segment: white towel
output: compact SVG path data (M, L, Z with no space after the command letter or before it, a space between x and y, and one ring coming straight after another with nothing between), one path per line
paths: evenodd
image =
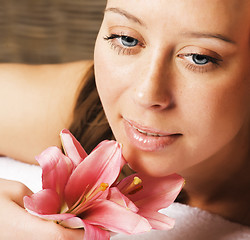
M177 203L173 203L169 208L161 210L161 212L177 220L175 226L172 230L166 231L155 231L153 230L147 233L129 236L129 235L118 234L111 238L113 240L246 240L250 239L250 228L228 221L218 216L196 208L190 207L189 206ZM38 166L23 163L4 157L0 157L0 178L19 181L23 183L34 192L36 192L42 189L41 178L42 169Z
M217 215L212 214L208 212L182 204L174 203L168 208L160 211L170 217L175 218L176 222L174 228L168 231L157 231L153 230L148 233L141 234L137 235L128 236L124 235L118 235L112 238L112 240L246 240L250 239L250 228L243 226L239 224L233 223L224 219Z
M34 192L37 192L42 189L42 183L41 179L42 171L39 165L32 165L24 163L5 157L0 157L0 178L22 182L24 184Z

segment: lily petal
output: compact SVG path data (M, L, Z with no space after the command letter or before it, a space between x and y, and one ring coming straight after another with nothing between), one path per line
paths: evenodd
M42 190L37 193L33 194L30 196L25 196L23 200L24 200L24 207L29 210L30 210L39 214L45 215L52 214L56 214L60 212L60 207L61 207L60 203L60 199L58 195L54 190L50 189L44 189L46 190Z
M87 156L87 154L77 139L71 134L69 130L65 129L63 129L60 134L61 139L65 154L71 159L75 166L75 167L79 165Z
M109 189L109 193L108 200L112 201L120 205L125 208L130 210L136 213L137 213L139 209L137 208L135 204L119 191L118 188L114 187L113 187Z
M60 224L65 227L72 228L84 228L85 232L84 237L85 240L93 239L98 240L108 240L110 239L110 235L108 231L103 230L96 226L94 226L88 223L88 221L82 220L80 218L76 217L74 217L61 222Z
M85 240L93 239L98 240L109 240L110 238L110 233L108 231L100 229L99 227L96 227L92 225L87 221L83 221L84 225L85 232L84 239Z
M139 214L144 217L148 220L153 229L162 230L168 230L173 228L175 223L175 220L165 215L158 212L146 209L140 209L138 213Z
M64 227L77 229L78 228L84 228L84 225L82 219L81 219L78 217L72 217L74 218L67 219L61 222L60 225L64 226Z
M51 214L49 215L39 214L35 212L31 211L27 209L26 209L29 213L42 219L51 221L55 221L59 223L63 221L68 219L76 217L75 216L75 215L67 213L61 214Z
M165 177L157 178L149 177L144 175L138 174L134 174L129 176L124 179L117 185L118 189L122 192L122 189L126 188L131 182L134 177L137 176L142 180L142 184L143 188L141 190L130 195L125 195L133 202L134 202L137 207L141 207L157 211L163 208L165 208L172 204L182 188L184 183L184 179L180 176L176 174L173 174Z
M97 189L103 182L111 186L118 176L120 171L121 165L122 160L121 147L117 142L113 141L108 141L101 145L95 150L91 152L91 154L86 157L84 161L80 163L78 167L74 171L69 179L65 189L65 200L70 208L79 198L83 192L87 192L86 193L92 189Z
M92 151L92 152L99 148L103 145L108 144L106 143L110 142L110 140L104 140L98 144ZM121 162L120 171L121 171L124 165L128 163L126 161L123 157L122 155ZM111 141L112 143L112 140ZM120 146L121 148L121 145Z
M69 177L70 176L74 166L71 160L63 154L59 148L55 147L49 147L38 156L36 158L42 168L42 175L43 189L52 189L58 193L61 200L63 197L64 189Z
M109 230L120 233L135 234L144 232L149 231L151 227L147 220L134 212L129 210L114 202L107 200L96 200L94 205L83 214L90 224L101 226Z

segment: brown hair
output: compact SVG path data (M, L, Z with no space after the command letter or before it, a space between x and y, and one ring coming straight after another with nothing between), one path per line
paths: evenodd
M114 139L114 137L104 112L96 87L94 73L94 68L93 64L92 64L83 78L82 83L79 88L80 90L77 99L73 114L73 120L69 129L70 131L82 145L87 153L89 153L95 148L97 144L104 140L109 140ZM120 180L126 176L134 172L125 164L120 175Z
M95 81L94 72L94 68L93 64L92 64L83 78L79 93L74 110L73 115L73 120L69 129L71 132L81 144L83 146L87 153L90 153L93 148L100 142L106 139L110 140L113 139L113 135L107 120L97 92Z

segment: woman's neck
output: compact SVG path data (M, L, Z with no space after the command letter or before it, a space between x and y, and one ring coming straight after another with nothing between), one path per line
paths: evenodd
M215 156L198 165L180 174L186 179L186 183L184 190L186 193L186 197L183 201L188 205L197 207L219 215L229 220L250 226L250 190L249 192L250 180L249 174L250 170L250 164L249 141L246 141L247 138L242 136L239 143L239 137L233 141L238 141L236 145L235 142L230 143L228 146Z

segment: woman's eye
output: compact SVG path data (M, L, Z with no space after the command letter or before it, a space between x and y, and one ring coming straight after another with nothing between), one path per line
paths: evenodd
M209 58L208 60L207 56L203 55L194 54L192 57L193 62L199 65L203 65L208 63L209 62Z
M105 38L103 39L106 40L110 43L112 49L116 50L119 53L117 54L129 55L136 54L140 49L140 47L144 47L142 43L137 39L130 36L125 35L121 34L121 35L116 34L112 34L108 36L103 37Z
M206 55L198 54L188 54L184 56L190 61L190 60L194 63L198 65L205 65L211 62L212 63L216 63L217 61L217 59L211 57Z
M121 36L119 39L122 45L124 45L126 47L134 47L138 44L138 40L134 38L127 36Z
M178 57L180 57L183 61L184 59L185 66L186 68L195 72L202 73L210 71L219 66L219 61L222 61L218 59L207 55L194 53L189 53L191 54L179 54Z

